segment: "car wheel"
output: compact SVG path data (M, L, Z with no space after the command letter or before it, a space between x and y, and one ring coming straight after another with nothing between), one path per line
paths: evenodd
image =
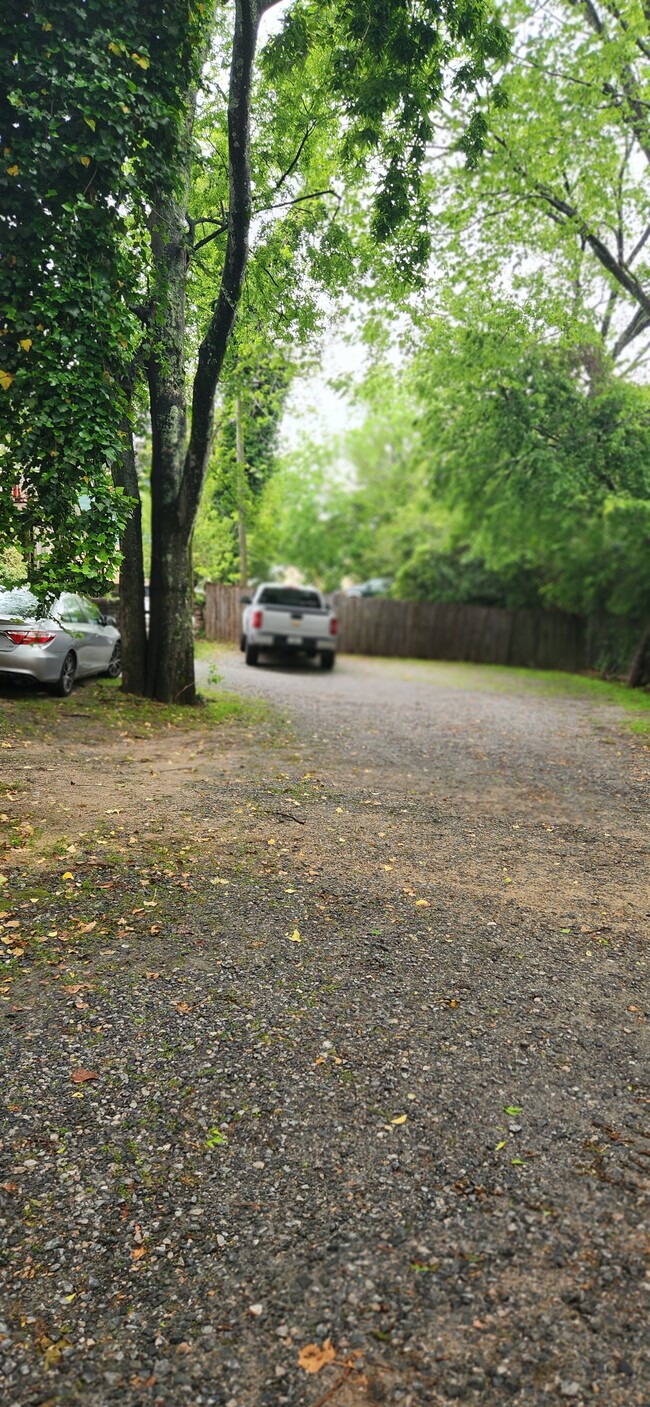
M107 669L107 674L110 678L115 679L119 677L122 671L121 654L121 645L119 641L115 644Z
M248 666L256 666L258 662L259 648L251 645L246 645L245 654L245 661Z
M323 650L320 655L320 665L322 670L330 670L334 667L335 659L335 652L330 650Z
M73 651L69 651L66 655L63 661L59 677L54 687L53 692L60 696L66 697L70 695L73 688L76 670L76 658Z

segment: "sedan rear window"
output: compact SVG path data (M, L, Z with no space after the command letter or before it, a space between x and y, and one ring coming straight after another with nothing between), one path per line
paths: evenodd
M0 591L0 616L10 618L25 618L32 619L42 614L41 607L38 600L30 590L23 588L16 588L11 591Z
M298 607L310 607L321 608L321 602L317 592L293 587L265 587L257 599L258 604Z

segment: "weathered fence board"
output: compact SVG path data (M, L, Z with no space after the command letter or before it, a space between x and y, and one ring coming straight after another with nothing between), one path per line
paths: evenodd
M340 648L345 653L462 661L574 671L599 667L612 635L629 633L629 624L613 620L599 621L558 612L546 612L428 602L408 602L377 598L358 598L337 594L331 598L339 619ZM242 588L208 582L205 589L205 631L207 639L240 642ZM622 648L619 669L624 669L628 651L626 643Z
M242 587L225 585L217 583L207 583L205 589L204 621L206 638L210 640L239 641L241 633L242 607L241 596L246 591Z

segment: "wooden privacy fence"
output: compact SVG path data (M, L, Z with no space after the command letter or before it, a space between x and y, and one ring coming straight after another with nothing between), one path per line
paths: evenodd
M600 667L612 647L611 640L625 630L625 622L599 621L562 613L425 602L396 601L382 598L356 598L338 594L331 598L339 620L340 649L345 653L463 661L573 671ZM208 582L205 589L205 633L207 639L240 642L242 588ZM622 654L632 657L626 643ZM618 668L626 667L622 659Z

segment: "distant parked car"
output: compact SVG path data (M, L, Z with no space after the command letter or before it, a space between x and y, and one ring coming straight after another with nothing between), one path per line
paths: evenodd
M346 590L344 594L348 597L365 597L386 596L389 594L392 584L392 579L384 577L380 577L370 579L363 583L351 587Z
M71 694L75 678L104 673L115 679L121 672L121 645L119 632L111 618L104 616L93 602L76 594L65 592L43 604L29 589L19 588L0 592L0 674L33 679L63 696Z

